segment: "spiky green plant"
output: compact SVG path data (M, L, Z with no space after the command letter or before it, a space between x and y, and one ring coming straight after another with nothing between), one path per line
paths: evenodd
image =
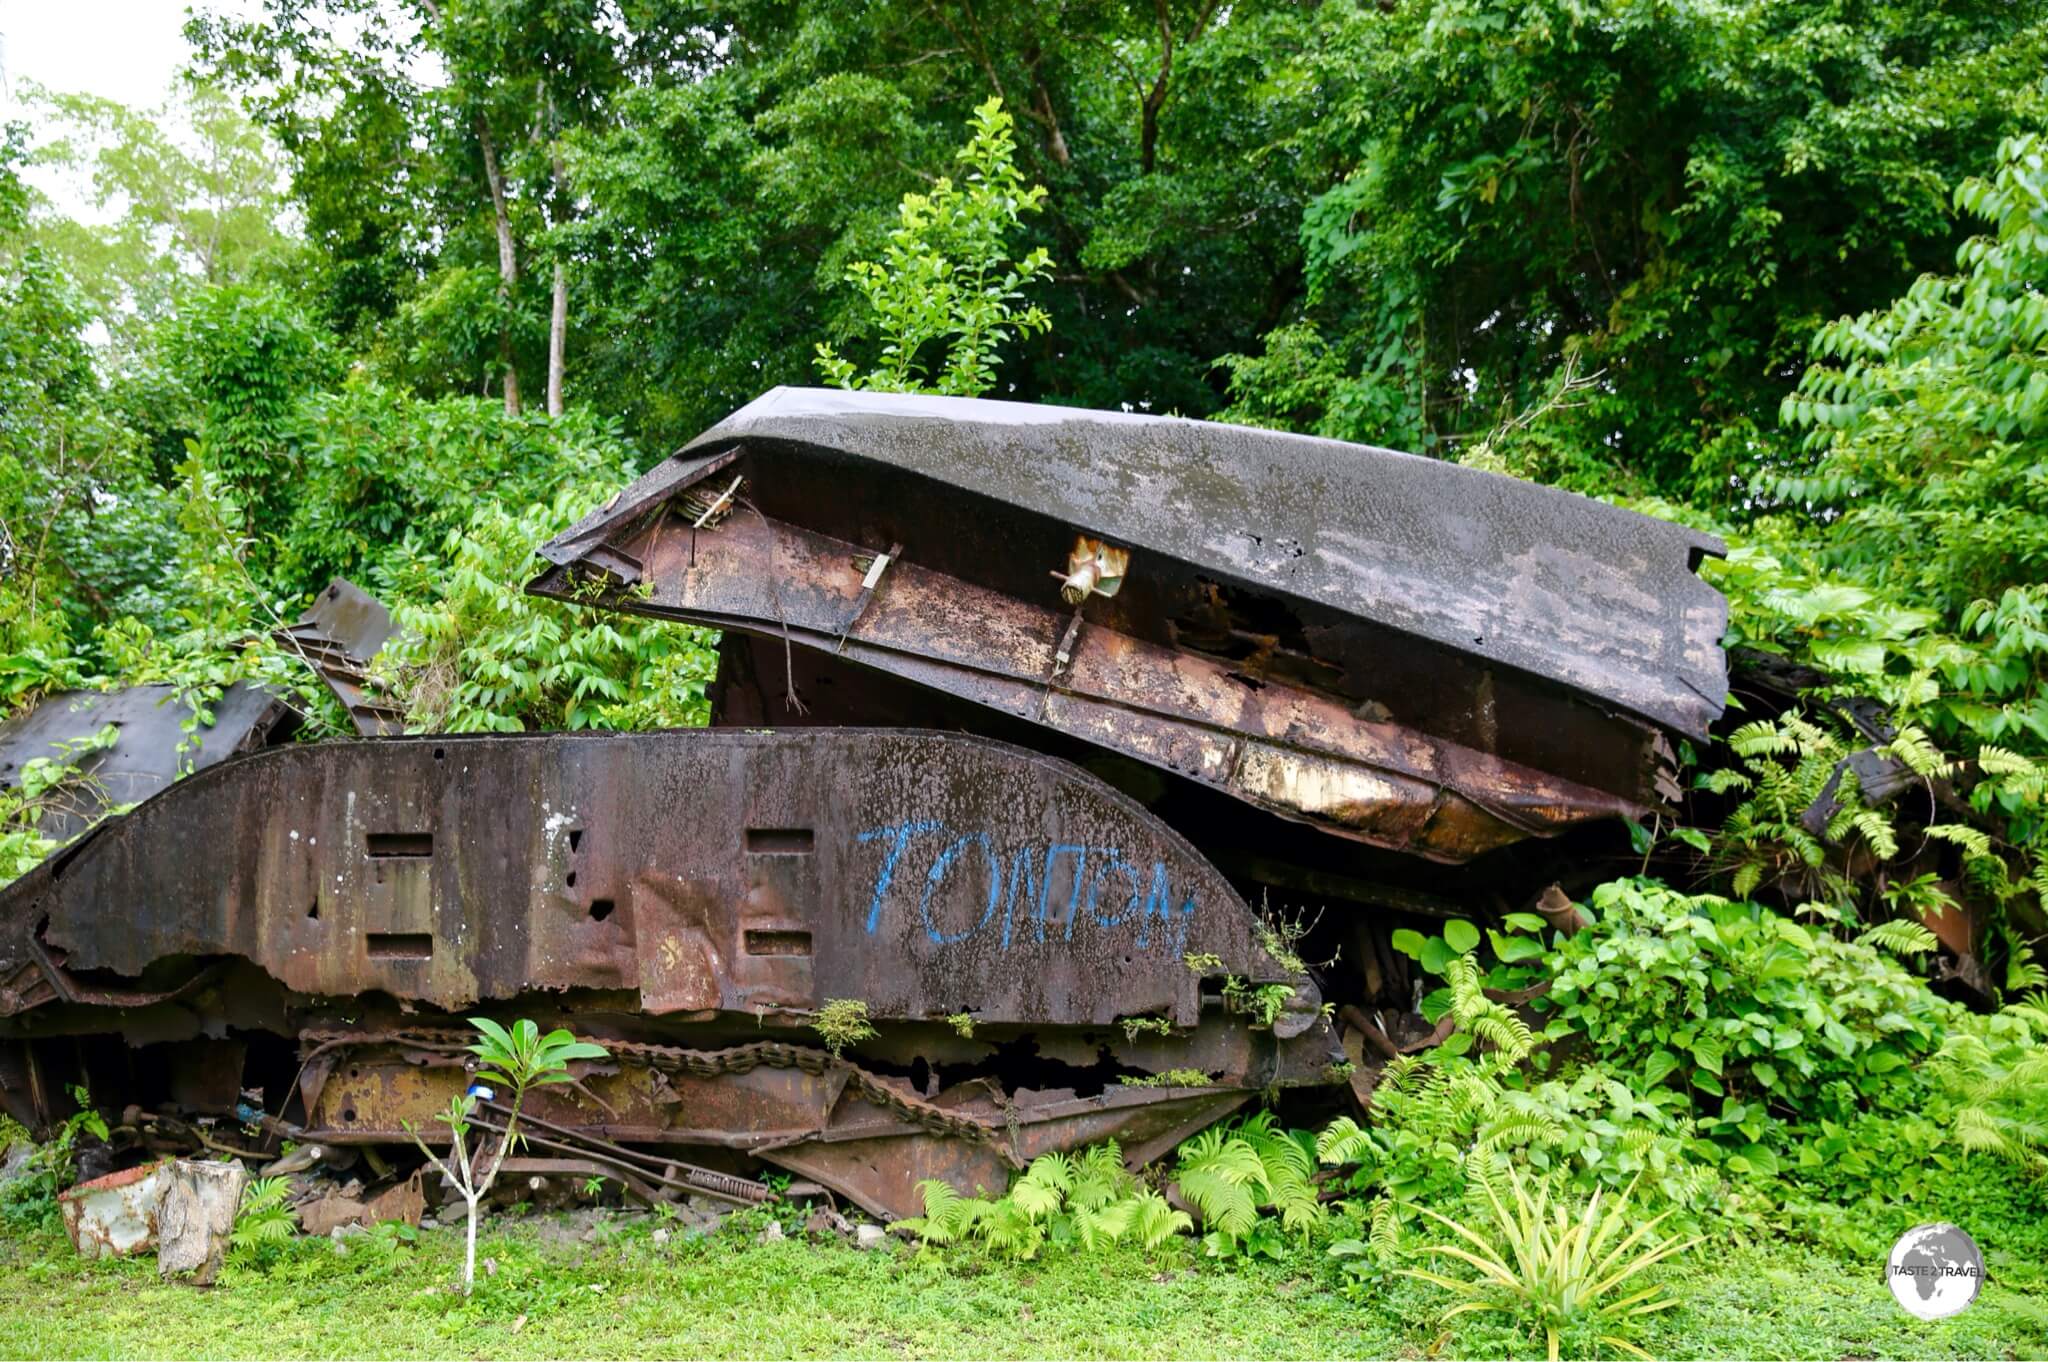
M1650 1243L1657 1226L1673 1213L1669 1210L1631 1227L1630 1187L1602 1208L1603 1192L1597 1192L1577 1211L1562 1195L1553 1201L1550 1185L1538 1178L1533 1195L1516 1168L1507 1168L1505 1199L1496 1174L1475 1180L1490 1222L1481 1231L1426 1206L1418 1211L1465 1242L1425 1246L1419 1252L1453 1259L1477 1270L1478 1278L1458 1278L1419 1268L1398 1269L1400 1274L1432 1283L1467 1299L1444 1313L1445 1321L1464 1313L1500 1311L1543 1328L1550 1362L1559 1362L1561 1333L1594 1328L1601 1343L1639 1357L1650 1356L1623 1334L1646 1316L1678 1304L1657 1285L1641 1286L1634 1281L1642 1272L1695 1246L1700 1238Z

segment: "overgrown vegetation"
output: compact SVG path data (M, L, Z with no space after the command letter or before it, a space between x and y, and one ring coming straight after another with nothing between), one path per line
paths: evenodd
M76 1147L82 1135L101 1140L107 1139L108 1129L105 1119L81 1099L82 1090L73 1089L71 1095L79 1107L48 1139L34 1146L15 1175L0 1184L0 1219L8 1228L53 1234L62 1232L62 1219L56 1196L74 1181ZM0 1135L11 1149L27 1145L26 1134L9 1119L0 1124Z
M869 1018L867 1002L857 999L830 999L821 1007L811 1025L832 1055L837 1059L846 1047L874 1037L877 1033Z
M1376 1069L1368 1114L1296 1131L1264 1112L1205 1132L1141 1178L1106 1145L968 1198L928 1184L921 1271L946 1271L946 1250L1059 1264L1068 1251L1299 1265L1367 1309L1433 1226L1478 1236L1451 1290L1517 1302L1465 1348L1599 1344L1587 1269L1629 1238L1646 1264L1703 1234L1721 1256L1776 1239L1863 1264L1915 1220L1965 1220L2004 1279L2040 1287L2048 1215L2048 343L2048 6L1986 5L1425 0L1306 7L1174 0L1149 10L882 2L828 14L746 4L709 14L573 0L268 0L246 16L195 15L193 76L160 115L49 91L0 140L0 705L12 712L62 689L167 681L196 741L227 686L261 680L303 710L307 737L341 731L334 703L270 634L335 574L383 597L402 627L375 669L417 730L642 729L704 722L711 636L523 596L532 547L606 500L655 457L774 383L810 381L1210 415L1409 448L1615 500L1722 534L1731 551L1700 569L1729 597L1738 711L1712 743L1679 751L1683 806L1636 829L1629 876L1575 886L1583 928L1507 910L1393 937L1430 983L1421 1006L1439 1041ZM77 766L106 735L21 770L0 793L0 882L52 851L43 816L88 791ZM9 1226L49 1230L79 1123L0 1195ZM27 188L26 166L67 168L105 210L82 222ZM1226 1004L1269 1028L1295 997L1289 984L1221 978ZM863 1002L835 999L814 1023L834 1055L874 1034ZM496 1159L464 1142L474 1109L448 1113L458 1181L487 1186ZM1285 973L1302 974L1299 923L1267 921L1258 944ZM243 1254L291 1265L253 1191ZM1967 963L1941 944L1965 907L1982 923ZM1696 1265L1663 1260L1650 1276L1728 1293ZM1917 1347L1873 1326L1829 1353ZM1612 1344L1654 1346L1681 1302ZM1127 1037L1171 1032L1163 1017L1124 1017ZM1177 1069L1134 1082L1196 1086L1208 1075ZM1401 1322L1362 1350L1413 1343Z
M1438 1287L1387 1273L1356 1303L1334 1292L1319 1254L1212 1264L1182 1237L1149 1254L1130 1241L1094 1254L1045 1252L1023 1264L970 1253L865 1252L796 1234L766 1244L746 1229L657 1242L650 1224L600 1223L591 1231L541 1217L492 1222L480 1250L498 1265L471 1296L423 1287L459 1273L462 1238L454 1229L422 1231L415 1244L382 1248L357 1235L343 1257L326 1240L297 1242L265 1273L231 1263L211 1292L159 1281L149 1260L80 1264L62 1238L0 1238L0 1336L8 1353L36 1357L297 1356L336 1350L368 1358L433 1358L466 1348L502 1357L651 1356L863 1358L970 1353L978 1357L1248 1358L1450 1356L1541 1358L1543 1344L1499 1315L1473 1313L1439 1324L1446 1297ZM2038 1355L2045 1340L2038 1302L1993 1277L1976 1305L1956 1318L1925 1326L1900 1312L1865 1261L1738 1244L1714 1253L1696 1251L1659 1270L1680 1305L1651 1317L1637 1337L1657 1357L1748 1358L1756 1356L1970 1358Z
M1113 1140L1074 1156L1054 1152L1039 1156L999 1197L966 1197L942 1180L927 1180L918 1184L926 1214L899 1222L899 1228L930 1246L970 1244L994 1254L1025 1259L1035 1257L1045 1246L1099 1249L1129 1238L1146 1250L1154 1250L1193 1223L1186 1212L1174 1209L1157 1190L1142 1186L1124 1167L1121 1152Z

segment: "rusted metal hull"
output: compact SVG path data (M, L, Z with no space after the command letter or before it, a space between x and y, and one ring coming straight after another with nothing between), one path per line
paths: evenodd
M540 551L554 566L529 585L540 595L752 633L784 649L782 689L759 719L796 721L809 703L795 683L795 651L814 650L925 694L978 707L977 732L1031 725L1052 741L1074 739L1348 840L1453 864L1593 821L1643 816L1678 793L1670 734L1702 735L1725 696L1724 602L1692 569L1718 542L1683 528L1518 481L1382 450L1205 423L992 402L777 389L711 430Z
M1118 1134L1136 1151L1208 1122L1260 1087L1325 1082L1338 1050L1314 983L1266 954L1255 914L1214 868L1143 808L1069 764L978 738L900 730L392 739L277 748L189 777L0 893L0 1098L25 1122L47 1125L66 1083L83 1078L103 1107L136 1106L176 1121L232 1109L256 1089L262 1110L329 1144L402 1143L467 1082L459 1019L472 1010L530 1016L596 1037L615 1053L535 1109L571 1131L637 1146L708 1147L801 1170L884 1214L912 1211L917 1178L952 1168L967 1190L1036 1152ZM831 1056L812 1023L832 1000L858 1000L879 1034ZM1227 978L1294 989L1270 1028L1231 1010ZM1131 1088L1120 1080L1194 1066L1214 1089Z
M772 515L862 542L870 553L903 542L911 560L1029 596L1079 533L1131 550L1130 598L1119 607L1145 630L1195 620L1155 588L1168 584L1248 590L1295 612L1321 669L1349 671L1352 698L1365 699L1389 672L1384 641L1405 639L1436 668L1459 656L1499 669L1503 690L1519 675L1543 680L1679 732L1702 737L1725 697L1725 600L1693 573L1699 557L1724 552L1715 537L1548 487L1386 449L1219 423L1026 403L778 387L711 428L605 508L541 551L560 566L619 547L617 529L687 488L697 465L744 456L719 482L747 473L738 497ZM1290 632L1270 610L1259 633Z

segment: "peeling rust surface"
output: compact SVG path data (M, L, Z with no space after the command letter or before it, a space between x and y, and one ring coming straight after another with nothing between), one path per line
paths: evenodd
M769 1041L711 1052L653 1045L614 1045L613 1061L589 1064L576 1084L537 1089L528 1097L529 1139L552 1151L631 1162L631 1148L713 1147L734 1151L813 1178L879 1216L902 1216L921 1211L917 1182L939 1177L965 1192L1000 1189L1037 1155L1117 1139L1133 1167L1150 1161L1249 1100L1251 1089L1241 1085L1170 1089L1121 1087L1086 1096L1059 1089L1007 1091L983 1078L951 1082L927 1098L902 1079L880 1075L816 1049ZM400 1141L407 1126L432 1133L432 1119L470 1080L463 1032L445 1031L390 1036L319 1033L308 1037L309 1139L335 1145ZM693 1176L715 1190L746 1190L701 1168Z
M186 1133L246 1100L305 1140L334 1145L402 1145L470 1081L463 1018L479 1010L571 1027L610 1051L532 1099L552 1156L617 1161L628 1148L690 1149L803 1171L881 1215L912 1214L923 1176L996 1184L1035 1153L1115 1136L1139 1152L1207 1123L1257 1090L1324 1083L1339 1052L1316 982L1267 954L1254 913L1216 869L1144 808L1072 764L979 737L929 732L838 729L414 738L275 747L199 773L111 821L0 893L0 1105L41 1129L60 1117L51 1095L83 1083L103 1110L146 1112L152 1130ZM811 1025L828 1001L860 1000L878 1033L834 1057ZM1292 987L1279 1018L1258 1025L1226 997L1225 978ZM1117 1081L1172 1069L1199 1069L1214 1087L1160 1090ZM732 1173L699 1168L677 1186L740 1187ZM625 1169L654 1195L668 1174Z
M1329 695L1278 680L1258 681L1215 659L1128 635L1106 625L1086 627L1068 640L1069 616L1051 591L1044 602L1020 600L908 561L891 564L883 591L865 588L860 547L747 511L709 535L667 528L635 541L636 555L647 567L652 594L613 599L627 608L746 630L822 651L1071 735L1226 791L1251 804L1381 846L1455 863L1528 835L1547 835L1581 821L1643 812L1642 803L1388 722L1364 719ZM557 571L536 586L545 594L567 593L568 579Z

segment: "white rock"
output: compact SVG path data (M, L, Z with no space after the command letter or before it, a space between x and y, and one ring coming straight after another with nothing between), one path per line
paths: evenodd
M887 1232L883 1227L872 1224L860 1224L855 1229L855 1244L858 1249L867 1250L879 1247L887 1242Z

